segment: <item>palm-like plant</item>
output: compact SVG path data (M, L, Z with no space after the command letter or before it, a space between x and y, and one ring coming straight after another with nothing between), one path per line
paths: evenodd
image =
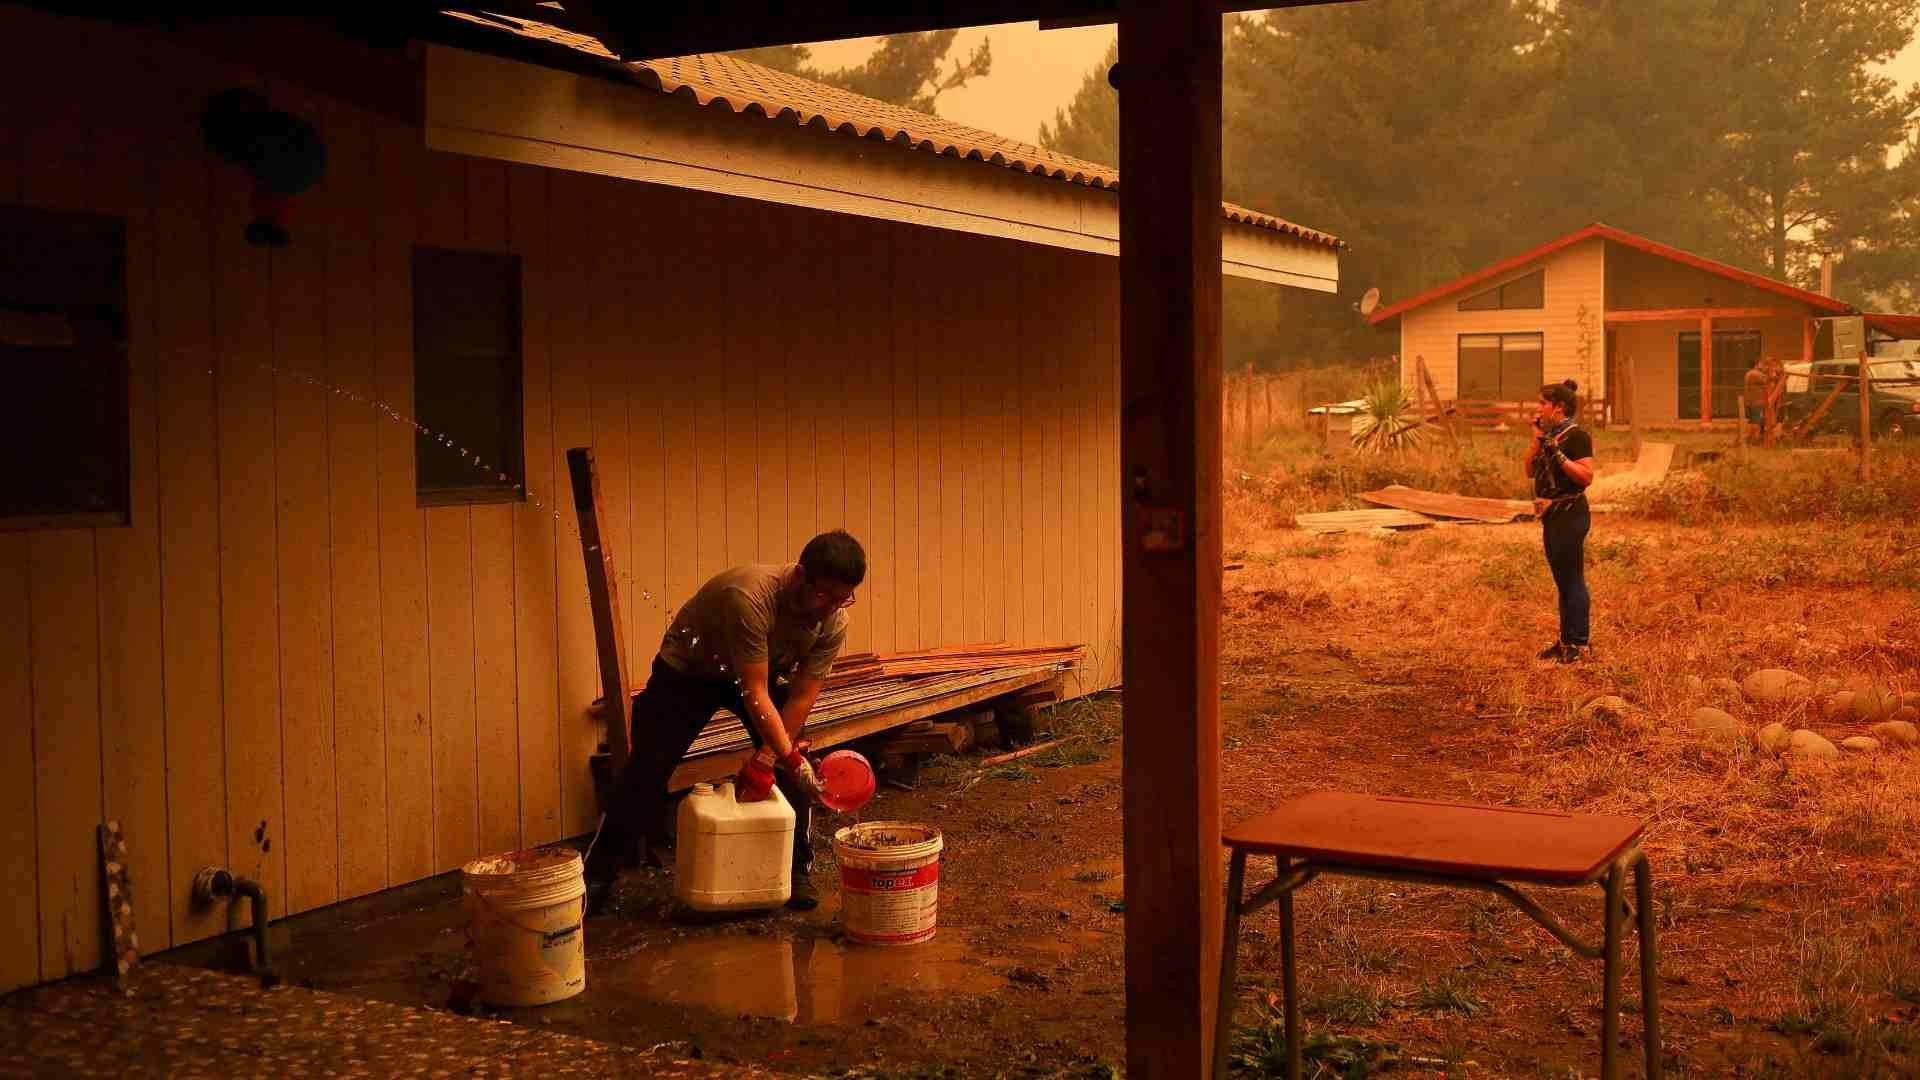
M1414 404L1406 389L1397 378L1371 380L1362 394L1362 409L1354 418L1351 431L1351 444L1361 452L1376 453L1404 451L1418 444L1423 434L1420 422L1414 415Z

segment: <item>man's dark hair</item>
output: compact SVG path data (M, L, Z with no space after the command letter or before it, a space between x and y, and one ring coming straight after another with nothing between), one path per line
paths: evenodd
M807 543L800 556L800 563L809 580L830 579L852 586L858 586L863 582L866 572L866 558L863 548L856 539L844 530L835 530L817 535Z
M1559 406L1568 418L1576 417L1578 408L1577 383L1572 379L1567 379L1563 383L1543 385L1540 389L1539 394L1542 400Z

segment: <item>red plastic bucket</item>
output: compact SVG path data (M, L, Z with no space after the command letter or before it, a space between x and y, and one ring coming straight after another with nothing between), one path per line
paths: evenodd
M870 763L856 751L841 749L827 754L821 763L819 774L822 785L821 802L835 811L846 813L859 809L872 799L876 789L876 777Z

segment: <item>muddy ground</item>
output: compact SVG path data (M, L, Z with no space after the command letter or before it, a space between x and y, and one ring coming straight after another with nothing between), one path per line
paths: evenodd
M1666 944L1661 967L1670 1063L1692 1075L1910 1075L1920 980L1903 1000L1901 972L1855 988L1856 1015L1827 1014L1807 975L1826 914L1866 926L1905 919L1916 897L1909 834L1893 844L1770 852L1716 847L1712 810L1662 808L1650 774L1698 767L1706 778L1768 774L1769 764L1667 756L1641 742L1557 738L1579 698L1597 690L1629 692L1647 673L1626 659L1543 673L1530 657L1552 634L1551 609L1527 574L1536 526L1468 527L1415 540L1251 538L1229 580L1224 619L1224 814L1231 821L1315 787L1615 810L1636 806L1656 819L1651 842ZM588 991L565 1004L499 1014L559 1031L810 1075L1105 1075L1123 1056L1119 697L1059 710L1051 725L1078 738L1058 752L983 771L968 757L935 760L912 792L885 787L864 817L929 822L945 830L938 937L932 944L895 951L844 946L837 935L837 870L829 854L815 869L827 901L820 910L691 926L672 921L663 871L629 870L612 914L587 923ZM1599 973L1493 897L1379 883L1320 881L1298 899L1304 998L1314 1030L1346 1036L1345 1051L1412 1075L1571 1076L1596 1072ZM288 922L284 973L298 984L441 1008L465 966L457 881L443 879ZM1645 548L1633 563L1596 572L1597 641L1636 634L1627 588L1689 558L1685 530L1618 521L1607 535ZM1257 1055L1279 966L1271 915L1246 927L1240 1023ZM1598 894L1549 896L1549 906L1578 927L1595 926ZM1639 1058L1636 966L1625 971L1627 1063ZM1901 615L1841 604L1835 617L1902 633ZM1571 754L1607 764L1565 782ZM1911 964L1897 949L1845 962ZM1919 752L1874 767L1920 772ZM1767 611L1796 600L1769 585ZM1700 666L1729 674L1724 655ZM1512 563L1512 579L1485 570Z

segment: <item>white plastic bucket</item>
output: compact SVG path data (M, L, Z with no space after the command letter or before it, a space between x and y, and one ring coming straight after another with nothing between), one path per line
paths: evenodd
M936 929L942 835L936 827L900 822L870 822L838 829L833 841L841 872L843 930L848 939L866 944L909 945L933 939Z
M478 966L479 997L490 1004L506 1006L542 1005L574 996L585 988L583 924L585 901L583 862L578 852L535 849L478 858L462 867L463 895L468 917L468 938Z

